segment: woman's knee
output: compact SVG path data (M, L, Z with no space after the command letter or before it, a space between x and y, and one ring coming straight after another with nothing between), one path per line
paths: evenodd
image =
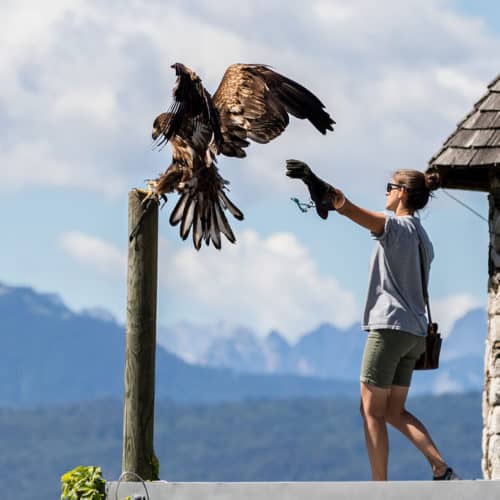
M385 422L387 420L385 412L381 410L377 411L374 407L367 406L367 409L363 404L363 400L360 403L360 412L361 416L365 421L370 420L376 420L381 422Z
M388 403L388 398L390 394L390 389L376 386L364 383L361 383L361 397L360 412L365 421L370 419L385 420Z
M389 409L386 416L387 422L391 425L395 427L398 427L401 423L406 413L406 411L403 407L403 409L393 410Z

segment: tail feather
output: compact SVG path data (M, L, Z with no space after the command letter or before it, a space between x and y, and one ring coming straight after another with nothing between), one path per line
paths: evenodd
M231 202L223 190L219 190L219 196L221 199L223 203L223 207L229 210L234 217L238 220L243 220L244 216L242 212Z
M211 225L210 214L210 199L209 201L208 199L204 201L203 208L204 233L203 236L206 245L208 246L210 242L210 229Z
M185 192L178 200L176 205L172 211L170 218L170 224L173 226L177 225L182 219L185 207L187 202L189 198L189 193Z
M223 234L229 242L235 243L236 239L224 211L228 210L237 220L243 220L243 213L229 200L222 187L217 191L209 192L197 191L199 192L187 191L182 194L172 212L169 223L174 226L180 223L180 235L183 240L187 239L191 230L194 247L199 250L203 240L207 246L211 241L215 248L221 249L221 234Z
M184 211L182 216L182 220L180 230L180 235L183 240L187 239L188 235L193 223L193 219L197 202L195 198L191 197L185 205Z
M202 223L201 216L198 202L195 207L193 226L192 233L194 247L198 250L200 249L203 232L202 231Z
M210 206L210 222L211 220L210 229L210 237L215 247L220 250L221 248L221 237L220 233L221 233L215 213L215 208L216 202Z
M215 209L215 213L218 225L221 231L231 243L235 243L236 239L229 223L219 203L214 204Z

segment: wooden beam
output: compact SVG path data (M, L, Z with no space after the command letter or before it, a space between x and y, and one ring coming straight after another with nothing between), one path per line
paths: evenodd
M489 192L490 190L490 177L497 170L493 168L477 167L440 166L432 165L427 170L427 172L438 172L441 178L441 186L446 189L454 189Z
M122 471L133 472L145 480L158 480L158 467L153 448L154 416L156 329L158 226L158 206L155 202L150 204L145 215L143 203L144 194L134 190L129 193L128 202L128 223L129 233L138 228L128 247L127 305L126 334L125 380ZM132 473L127 480L136 480Z

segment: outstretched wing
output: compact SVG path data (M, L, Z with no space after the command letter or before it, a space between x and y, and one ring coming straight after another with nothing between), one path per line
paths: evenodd
M159 146L170 140L172 148L172 163L167 169L155 182L155 192L158 197L175 190L181 195L171 214L169 222L173 225L180 225L180 235L185 240L191 232L195 249L200 249L203 240L208 246L211 242L217 249L221 249L221 234L225 235L228 240L234 243L236 239L226 216L226 210L239 220L243 220L243 214L229 199L225 191L227 183L220 175L215 162L215 154L220 152L223 140L217 112L208 93L195 73L180 63L173 65L177 75L177 82L173 92L174 102L169 112L158 115L154 121L152 136Z
M268 66L251 64L235 64L228 67L220 84L212 99L214 105L218 112L223 140L221 153L228 156L246 157L245 149L249 144L248 139L261 143L267 143L282 133L289 123L289 114L301 119L308 119L323 135L328 130L333 130L334 121L326 111L321 101L307 89L298 83L272 70Z
M197 74L179 62L171 66L176 70L177 80L173 92L173 103L168 112L157 117L153 129L153 139L158 141L157 145L161 146L168 141L175 135L180 133L185 137L200 134L199 127L210 130L218 151L223 141L217 112L213 106L211 96L202 84L201 80Z

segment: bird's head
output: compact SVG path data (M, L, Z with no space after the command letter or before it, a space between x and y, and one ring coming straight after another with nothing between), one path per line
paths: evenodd
M198 75L188 67L181 63L175 63L171 65L171 68L175 69L176 75L177 76L184 75L188 75L191 80L196 81L201 81Z
M169 113L162 113L156 117L153 124L152 135L153 142L154 141L156 141L160 135L164 132L168 123L170 115Z

